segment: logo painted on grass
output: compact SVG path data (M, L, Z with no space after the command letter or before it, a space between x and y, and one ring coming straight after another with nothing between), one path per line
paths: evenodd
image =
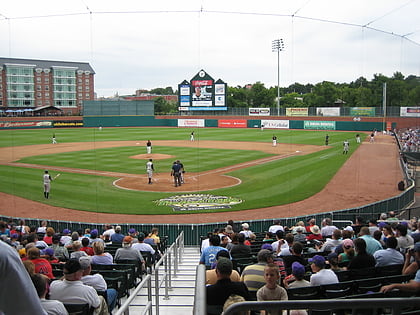
M231 208L231 206L237 204L242 203L243 200L233 197L222 196L218 196L207 194L187 194L183 195L179 195L173 196L167 198L156 200L155 203L162 206L168 206L172 207L174 211L194 211L203 210L224 209Z

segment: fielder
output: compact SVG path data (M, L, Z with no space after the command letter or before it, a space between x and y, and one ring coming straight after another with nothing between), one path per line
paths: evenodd
M150 140L148 140L146 146L147 154L151 154L152 150L152 144Z
M274 135L273 134L272 141L272 146L275 146L273 147L277 146L277 137Z
M148 176L148 184L152 184L152 179L154 168L153 162L152 159L148 159L150 160L146 163L146 169Z
M194 131L192 131L190 135L190 141L194 141Z
M44 193L44 198L47 199L49 198L50 186L51 186L50 184L52 180L51 176L49 174L48 170L45 170L43 177Z
M356 134L356 141L357 143L361 143L361 139L359 134Z
M55 134L53 134L52 139L52 144L57 144L56 138Z
M343 143L343 154L348 154L349 147L349 143L348 140L345 140Z

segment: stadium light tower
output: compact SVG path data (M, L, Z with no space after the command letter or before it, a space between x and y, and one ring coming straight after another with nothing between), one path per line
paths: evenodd
M283 39L277 39L272 41L272 50L273 52L277 52L278 65L277 70L277 110L277 116L281 116L279 115L280 111L280 90L279 86L280 76L280 70L279 61L280 51L283 51L284 49L284 44Z

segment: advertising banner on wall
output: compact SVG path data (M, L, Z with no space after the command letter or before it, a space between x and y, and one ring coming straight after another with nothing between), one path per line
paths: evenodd
M367 116L374 117L375 115L375 107L351 107L350 110L350 115L353 116Z
M36 127L51 127L53 126L53 122L49 121L29 121L27 122L0 122L0 128L20 128L29 127L33 128Z
M218 120L218 127L223 128L246 128L247 126L247 120L239 119L220 119L222 120Z
M420 117L420 107L401 107L400 110L400 116L403 117Z
M289 129L289 120L261 120L261 125L264 125L264 128L273 129Z
M340 108L338 107L317 107L316 112L318 117L319 116L340 116Z
M249 108L249 116L270 116L270 108Z
M304 129L324 130L335 130L336 128L336 122L334 121L304 121Z
M286 108L286 116L308 116L308 108Z
M205 120L203 119L178 119L178 127L204 127L205 125Z

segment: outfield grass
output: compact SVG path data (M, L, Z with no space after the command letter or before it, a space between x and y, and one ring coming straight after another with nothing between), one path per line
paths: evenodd
M244 199L243 203L226 210L212 210L207 212L240 210L257 208L290 203L304 199L320 191L331 179L358 145L354 142L356 132L328 132L330 139L330 149L303 156L292 157L235 171L228 174L241 179L242 185L207 192ZM154 200L174 195L174 193L143 192L118 189L111 184L116 178L70 173L62 173L61 177L52 184L51 199L45 201L42 194L42 172L38 169L23 168L0 165L0 191L57 206L90 211L100 212L138 214L162 214L173 213L171 208L155 205ZM189 140L191 129L183 128L105 128L101 131L95 128L81 128L77 129L0 130L0 147L50 143L52 133L56 135L58 142L122 141L134 140L144 144L148 140ZM140 153L137 147L114 148L36 156L22 159L22 162L38 164L142 174L144 170L143 161L127 158ZM274 132L277 136L279 144L286 143L323 145L326 131L284 130L235 129L204 128L195 130L195 140L245 141L270 142ZM152 152L171 154L182 160L191 172L202 171L256 159L270 155L263 152L235 150L221 150L189 148L154 147ZM346 139L350 139L350 151L348 156L342 154L342 142ZM161 160L156 162L159 172L161 167L170 168L169 161Z

